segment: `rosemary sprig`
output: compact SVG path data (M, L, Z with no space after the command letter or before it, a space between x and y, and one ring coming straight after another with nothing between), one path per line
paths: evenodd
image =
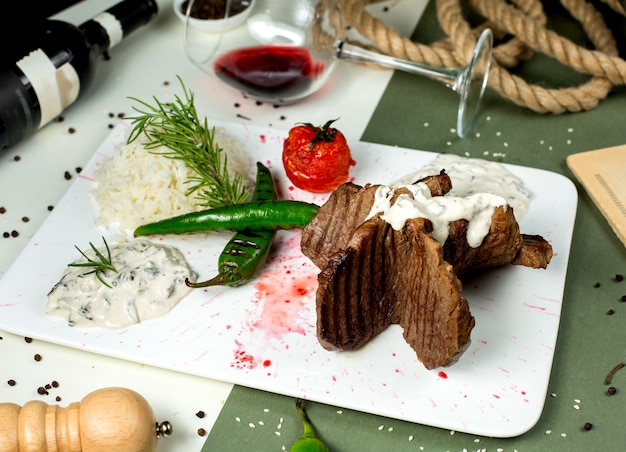
M67 265L71 267L81 267L92 268L92 270L81 274L84 276L91 274L95 274L97 278L101 283L110 288L112 287L107 282L102 279L101 275L106 269L117 273L117 270L112 262L110 250L106 241L103 236L102 238L104 242L107 254L106 257L96 248L92 242L89 243L91 248L96 256L97 260L92 259L85 254L76 244L75 247L86 260L88 262L72 263Z
M163 103L153 97L155 105L130 97L145 108L132 107L140 115L129 118L133 126L128 139L129 143L135 140L143 133L149 140L143 145L148 149L155 149L161 146L167 147L167 151L154 151L166 157L180 160L195 174L185 182L189 184L188 195L195 193L199 205L211 208L245 202L249 196L250 189L245 185L241 174L230 175L227 169L227 156L215 140L215 128L209 129L206 117L202 122L195 108L193 92L187 89L179 76L184 98L176 95L174 103Z

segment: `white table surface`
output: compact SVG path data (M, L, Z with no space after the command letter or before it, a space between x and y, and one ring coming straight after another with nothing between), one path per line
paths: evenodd
M159 0L159 16L147 26L137 31L110 52L111 60L99 62L95 82L78 102L63 113L63 122L55 121L0 156L0 206L6 210L0 216L0 274L1 278L42 223L77 175L76 171L86 163L110 131L109 125L117 123L119 112L130 116L134 103L129 96L149 101L154 97L166 102L181 91L175 76L180 75L188 88L195 92L198 111L210 119L247 122L251 124L287 129L297 122L322 123L331 118L341 118L336 124L349 139L359 140L391 76L391 71L373 69L341 62L328 88L300 104L277 108L271 105L259 105L211 79L186 59L182 42L183 25L173 14L171 0ZM0 402L24 403L36 399L63 406L81 399L94 389L119 385L136 390L149 401L158 420L170 420L176 430L172 437L159 442L158 451L192 451L201 449L205 439L197 433L200 427L209 432L232 388L230 384L124 361L38 341L28 342L22 337L0 330ZM391 0L389 11L383 12L383 4L375 5L372 12L407 35L413 29L425 5L425 0ZM109 0L86 0L57 16L76 24L116 2ZM39 395L36 389L54 381L59 382L59 388L51 388L48 395ZM202 419L195 414L200 410L206 414ZM69 181L64 175L67 171L73 176ZM40 361L34 359L35 354L42 356Z

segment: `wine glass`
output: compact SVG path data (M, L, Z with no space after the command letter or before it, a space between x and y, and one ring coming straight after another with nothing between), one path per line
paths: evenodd
M190 0L185 28L185 50L190 60L208 74L215 77L252 98L275 104L287 104L296 102L309 96L319 90L326 83L336 64L333 46L335 39L342 36L345 28L338 6L332 0L311 1L305 0L209 0ZM218 31L208 32L203 28L194 26L190 21L190 11L194 2L225 3L224 19ZM244 25L232 29L228 20L234 18L230 11L241 11L241 2L249 2L252 10Z
M337 58L343 60L374 64L424 77L441 83L458 93L460 98L457 115L457 125L456 129L458 136L462 138L468 135L472 128L487 84L493 45L493 35L491 30L487 28L480 35L474 48L471 60L467 66L459 68L444 68L434 67L396 58L364 49L358 46L338 40L335 45Z
M337 2L333 0L185 0L188 4L185 26L185 50L190 60L206 73L217 78L254 99L275 104L287 104L299 101L315 93L327 82L338 60L373 64L418 75L443 84L459 94L459 102L456 130L459 137L466 137L471 130L486 87L491 60L493 41L491 29L484 30L477 41L470 64L461 68L438 68L400 59L365 49L348 42L345 35L346 25ZM190 11L195 2L222 3L225 7L222 20L214 23L219 25L209 32L192 24ZM244 25L231 27L243 10L242 2L251 9Z

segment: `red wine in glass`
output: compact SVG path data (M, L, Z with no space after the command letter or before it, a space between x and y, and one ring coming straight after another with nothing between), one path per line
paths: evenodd
M272 101L286 100L297 97L309 90L315 79L323 73L325 67L324 63L313 60L309 50L303 47L287 45L264 45L233 50L218 57L214 63L214 71L218 78L224 82L254 97Z

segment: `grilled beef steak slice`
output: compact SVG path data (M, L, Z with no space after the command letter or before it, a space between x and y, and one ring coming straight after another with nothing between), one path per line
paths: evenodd
M318 276L318 287L316 295L317 325L317 337L323 347L330 350L356 350L392 323L398 323L398 318L395 312L397 297L389 284L390 273L394 271L395 263L389 261L390 256L385 251L393 231L389 224L376 217L363 223L354 233L346 248L336 252L329 260Z
M349 182L343 184L336 189L325 203L321 206L316 214L302 231L301 248L304 254L320 269L324 267L332 255L339 249L344 248L350 239L354 230L364 222L371 209L377 186L369 185L362 187Z
M517 255L511 262L511 264L524 266L539 269L539 268L546 269L553 255L553 251L551 246L542 236L522 234L522 246Z
M449 235L444 245L444 259L454 267L455 272L458 276L490 267L499 266L510 263L518 254L522 246L522 239L518 225L511 207L497 207L492 215L490 228L488 233L479 247L473 248L467 243L467 230L468 222L464 220L458 220L451 223Z
M365 220L370 212L378 185L367 185L363 187L347 182L338 187L321 207L303 231L301 241L301 248L304 254L320 269L324 267L332 255L339 249L345 248L353 233ZM448 192L452 186L449 176L442 171L439 175L429 176L420 180L428 186L433 196L441 196Z
M462 285L447 262L443 258L443 247L431 236L432 226L428 219L410 219L402 230L396 231L377 215L358 227L345 249L336 252L318 277L317 306L317 334L320 342L325 349L354 350L359 348L390 324L399 324L403 329L405 339L415 351L419 360L429 369L448 365L455 361L468 345L474 321L465 298L460 294Z
M356 350L391 324L400 324L405 340L415 351L418 358L426 368L432 369L453 364L468 346L474 322L467 301L461 294L462 284L458 276L482 269L509 263L544 269L552 258L552 247L542 237L521 234L511 206L496 207L491 219L490 230L479 247L471 248L467 242L468 221L458 220L451 223L448 237L443 247L432 235L432 223L427 218L408 219L401 230L395 230L378 214L368 220L378 185L368 185L362 187L346 182L335 191L303 230L301 245L302 252L320 269L316 299L318 340L324 348L331 350ZM452 188L448 176L443 173L424 179L434 196L443 195ZM393 194L407 193L406 189L399 189Z
M432 223L426 219L409 219L404 228L394 234L400 244L389 248L401 255L396 272L397 278L395 289L398 299L402 301L402 315L400 322L405 340L415 351L418 358L428 370L454 364L469 345L471 332L475 323L467 301L461 294L462 284L455 273L453 267L444 259L442 246L432 235Z

